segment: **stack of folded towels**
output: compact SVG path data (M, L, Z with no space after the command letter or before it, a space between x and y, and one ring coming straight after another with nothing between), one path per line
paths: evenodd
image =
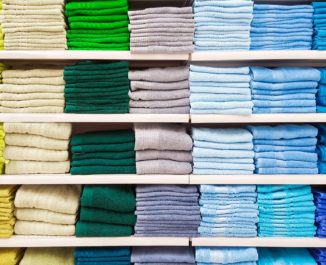
M156 8L150 8L142 10L132 11L128 12L130 22L129 29L131 33L130 42L130 48L131 52L146 53L154 53L158 52L167 53L189 53L193 51L193 45L194 21L191 7L160 7Z
M15 226L15 234L22 235L38 235L61 236L70 236L75 235L75 225L78 213L81 190L81 185L21 185L17 192L15 199L15 215L17 219Z
M313 7L310 5L284 5L262 4L255 4L253 13L254 17L251 26L251 50L310 50L312 45L313 23Z
M111 265L115 264L120 265L131 265L130 261L131 257L130 249L126 247L108 248L101 247L103 248L78 248L74 250L75 265L91 265L89 264L98 265Z
M318 89L317 106L317 112L320 113L326 113L326 68L319 68L321 77L318 85Z
M311 125L279 125L277 126L247 126L253 135L254 148L255 154L255 173L260 174L318 174L318 167L317 163L318 157L316 153L316 149L318 129Z
M318 166L319 174L326 174L326 125L320 124L318 126L319 129L318 132L318 144L317 148L318 160Z
M165 174L184 175L192 173L192 158L191 154L192 146L192 139L187 133L184 125L166 124L135 124L135 139L136 161L137 174Z
M71 66L66 66L64 70L64 77L65 83L64 96L66 101L65 110L66 113L129 113L129 99L128 94L129 88L128 71L129 69L128 62L121 62L107 63L87 61L83 61Z
M116 185L112 186L106 185L85 185L81 199L80 218L76 226L76 235L79 237L89 237L96 236L103 237L126 236L130 236L133 232L133 228L136 221L136 217L134 213L136 203L134 191L131 186L124 186Z
M256 201L257 197L256 186L254 185L200 185L201 196L199 201L202 220L198 230L201 236L237 237L254 237L257 235L258 211L258 207Z
M250 85L251 87L254 106L253 111L255 113L316 113L316 95L319 79L320 81L320 71L317 69L309 67L282 67L270 69L263 67L251 67L252 80Z
M72 125L69 123L4 123L5 139L5 143L6 147L4 153L4 158L10 162L6 164L5 173L8 174L63 174L69 172L70 164L68 151L70 138L72 130Z
M188 237L197 236L198 234L197 230L200 223L200 210L198 204L198 200L199 194L196 186L164 185L138 185L136 189L136 195L137 205L136 209L137 221L135 228L135 236L169 236L173 237L178 236Z
M250 26L253 16L253 1L249 0L241 1L234 0L222 1L215 0L211 1L201 0L194 0L194 14L196 26L195 33L195 49L200 51L211 50L249 50L250 44Z
M197 265L215 265L219 264L228 265L256 265L258 261L258 253L256 248L234 247L196 247L196 259Z
M0 251L0 257L1 265L18 265L24 254L24 250L20 248L1 248Z
M2 83L0 86L0 111L4 113L63 113L64 107L64 86L63 69L51 67L53 68L30 68L20 69L4 70L2 73Z
M66 265L74 265L73 249L71 248L28 248L25 252L24 256L19 265L43 265L47 264Z
M165 68L151 68L143 70L129 71L129 77L131 89L129 93L130 103L130 113L140 113L179 114L185 114L189 113L190 107L190 102L189 98L190 94L189 89L189 67L167 67Z
M5 161L4 156L5 142L4 137L5 139L5 134L4 130L3 125L4 124L0 123L0 174L3 174L5 171Z
M326 192L325 188L321 187L313 189L315 208L316 206L315 219L315 223L317 227L316 236L322 238L326 238Z
M14 200L16 192L18 188L18 186L1 185L0 188L0 238L7 238L11 237L14 231L15 218L14 215Z
M314 259L307 249L303 248L258 248L258 252L259 258L258 265L269 265L282 264L286 265L295 264L318 265Z
M4 50L4 35L1 24L0 25L0 50ZM0 11L2 14L2 0L0 0Z
M134 149L135 145L135 136L133 130L118 130L116 131L103 131L86 133L73 136L71 142L72 159L70 172L75 175L100 174L136 174L135 153Z
M148 265L163 264L170 265L168 264L175 265L195 265L196 263L193 249L190 247L149 247L151 248L145 247L133 247L132 253L131 260L133 264L138 265Z
M314 11L313 21L314 23L314 30L313 45L313 49L318 50L326 50L326 3L324 2L313 1L312 4Z
M5 35L4 40L5 49L10 50L64 50L67 48L66 41L66 26L63 12L64 6L64 0L32 1L10 0L3 0L2 11L2 29Z
M309 249L311 254L314 258L318 265L325 265L326 263L326 249L324 248L317 248L315 249Z
M191 95L190 97L191 113L196 114L224 114L247 115L251 114L253 105L250 92L250 80L249 67L225 68L210 67L191 65L189 78Z
M252 174L255 168L254 163L254 155L252 139L253 138L251 134L247 129L237 128L229 128L225 129L221 128L192 128L192 137L194 141L193 156L193 174L201 175L232 174L236 175L241 174Z
M315 210L313 194L310 186L300 185L261 185L257 187L258 196L257 200L259 208L259 214L258 233L260 237L311 237L315 236L316 228L314 224L315 220Z
M69 29L67 33L68 45L69 50L129 50L128 12L128 0L113 0L109 1L95 0L67 0L66 9L65 13L69 24Z

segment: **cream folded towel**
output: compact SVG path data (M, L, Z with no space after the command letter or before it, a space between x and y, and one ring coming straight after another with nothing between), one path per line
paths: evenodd
M62 11L58 9L44 9L28 10L22 9L18 10L14 10L10 9L11 10L3 9L3 11L2 11L4 16L9 15L41 15L56 16L60 16L62 15Z
M0 84L0 92L15 93L63 93L64 91L64 85L24 85L6 84Z
M5 174L19 175L22 174L64 174L69 172L70 168L70 163L69 161L61 162L42 162L36 161L38 162L32 161L11 161L7 164L6 165L5 170Z
M71 214L76 214L78 210L79 206L79 202L81 193L81 185L22 185L18 190L16 194L15 201L15 207L22 208L35 208L48 210L60 213Z
M59 99L64 100L64 93L29 93L25 94L9 93L0 93L0 101L19 101L26 100L45 99Z
M44 37L43 39L24 39L20 38L14 39L10 39L9 40L8 35L6 35L5 40L7 46L12 45L20 45L41 44L48 44L50 40L55 45L63 45L66 43L66 39L64 38L58 38L54 37L48 38Z
M47 210L32 208L34 209L26 208L16 208L15 211L15 215L18 220L25 221L33 221L51 223L55 224L59 224L74 225L76 222L77 215L75 214L67 214L59 213Z
M5 78L22 78L41 77L45 78L52 77L63 77L64 73L64 70L62 69L30 69L32 70L27 69L24 69L20 70L6 70L2 72L2 77Z
M57 139L67 140L70 138L72 130L72 125L69 123L4 123L4 130L6 134L9 133L33 134L42 136Z
M15 234L20 235L32 235L53 236L71 236L75 235L75 225L66 225L54 224L42 222L27 221L23 221L17 220L14 230Z
M33 147L51 150L61 150L63 151L68 150L69 146L69 140L63 140L50 138L37 135L19 134L12 134L10 133L5 135L5 141L6 145L17 146Z
M28 44L22 45L20 45L16 44L18 45L5 45L5 50L65 50L67 47L67 45L53 45L51 48L51 45L47 45L46 47L41 45Z
M6 33L17 32L64 32L65 30L65 26L53 26L49 27L43 26L31 26L29 27L22 27L18 28L18 27L11 28L7 28L3 27L3 33L8 34Z
M30 161L38 161L59 162L63 162L68 160L69 156L69 155L68 151L49 150L45 149L35 148L31 147L11 146L6 146L5 150L4 151L4 158L8 160Z
M18 18L16 17L16 21L15 18L12 16L8 16L4 17L0 16L2 23L9 25L6 23L23 23L21 24L27 23L31 23L38 22L36 23L54 22L60 22L64 21L63 18L58 18L49 16L42 18L36 18L28 16L23 16L19 18L19 20L17 20Z
M0 103L2 107L13 108L19 108L38 107L54 106L59 107L64 107L65 103L65 100L63 99L35 99L31 100L13 101L1 101Z
M65 26L65 23L62 21L56 22L58 21L52 22L45 22L39 21L37 22L28 22L24 23L20 22L14 22L4 23L1 25L5 28L15 28L20 29L18 28L33 27L46 27L48 24L48 27L58 27Z
M63 19L64 21L64 16L63 14L54 16L49 15L35 14L31 15L31 14L27 16L23 14L9 15L8 13L5 17L2 13L0 17L3 21L9 20L7 21L14 21L18 19L19 19L20 22L20 19L33 20L35 20L39 19L39 21L45 21L49 20L60 21Z
M63 11L63 5L55 5L57 4L49 5L41 5L37 6L25 5L5 4L3 2L2 7L2 9L9 10L32 10L49 9L58 9L62 11Z
M74 253L72 248L28 248L25 252L24 256L19 265L74 265Z
M3 5L4 4L26 6L33 6L50 5L64 5L65 1L63 0L2 0Z
M3 79L3 83L9 84L26 85L36 84L39 85L65 85L65 82L63 76L59 77L55 77L33 78L35 77L29 78L18 78L12 77L14 78L8 78L4 77Z
M1 107L0 105L0 113L63 113L64 111L64 107L49 106L43 107L35 107L19 108L15 108Z

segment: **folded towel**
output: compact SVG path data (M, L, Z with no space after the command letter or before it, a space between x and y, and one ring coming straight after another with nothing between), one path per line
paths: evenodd
M16 224L15 225L15 234L20 235L33 235L54 236L71 236L75 235L75 225L66 225L49 223L43 222L25 221L17 220Z
M19 248L4 248L0 250L0 254L2 261L3 265L14 265L19 264L19 263L22 258L24 254L24 250Z
M22 265L37 265L52 264L73 265L74 263L73 253L73 249L69 248L28 248L25 252L24 256L21 262L19 263Z

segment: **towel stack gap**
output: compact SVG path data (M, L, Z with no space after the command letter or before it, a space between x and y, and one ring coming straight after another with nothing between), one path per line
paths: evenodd
M14 227L16 219L15 220L14 213L15 208L14 205L14 201L16 192L18 188L18 186L7 185L3 185L1 186L0 187L0 238L8 238L12 236L14 232ZM13 252L8 253L8 255L16 257L17 251L13 250ZM0 252L1 254L1 249Z

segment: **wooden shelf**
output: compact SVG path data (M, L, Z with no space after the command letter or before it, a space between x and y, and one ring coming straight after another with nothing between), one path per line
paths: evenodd
M326 113L320 114L322 113L312 113L310 114L254 114L245 116L237 115L220 115L210 114L206 115L206 114L201 115L191 114L191 123L215 123L220 124L241 123L249 124L270 123L326 123Z
M99 246L103 247L116 246L189 246L189 239L185 237L133 237L135 236L128 237L85 237L81 238L66 236L68 237L60 236L14 236L8 239L0 239L0 248L17 247L94 247Z
M61 184L65 185L66 184L189 184L189 175L138 175L134 174L104 175L81 175L59 174L39 174L35 175L0 175L0 185L17 185L24 184L28 185L57 184L57 185Z
M318 248L322 248L326 247L326 239L318 238L297 238L293 237L289 238L283 238L277 237L271 238L258 238L260 237L252 238L235 238L229 237L231 238L220 237L202 238L192 238L192 246L206 246L229 247L287 247Z
M159 53L151 54L146 54L132 53L129 51L90 51L62 50L51 50L47 51L41 50L25 50L27 51L19 50L4 50L0 52L0 60L65 60L130 60L128 61L137 60L141 60L150 61L161 60L172 61L189 60L189 54L157 54Z
M74 123L77 122L100 123L153 123L157 122L164 123L189 123L189 114L68 114L64 113L56 114L40 114L36 113L26 114L11 114L13 113L7 114L2 113L0 116L0 122L70 122Z
M291 184L322 185L326 185L326 175L321 174L317 175L299 175L295 174L291 175L265 175L254 174L250 175L190 175L190 184L217 184L221 185L240 184L251 184L274 185Z

